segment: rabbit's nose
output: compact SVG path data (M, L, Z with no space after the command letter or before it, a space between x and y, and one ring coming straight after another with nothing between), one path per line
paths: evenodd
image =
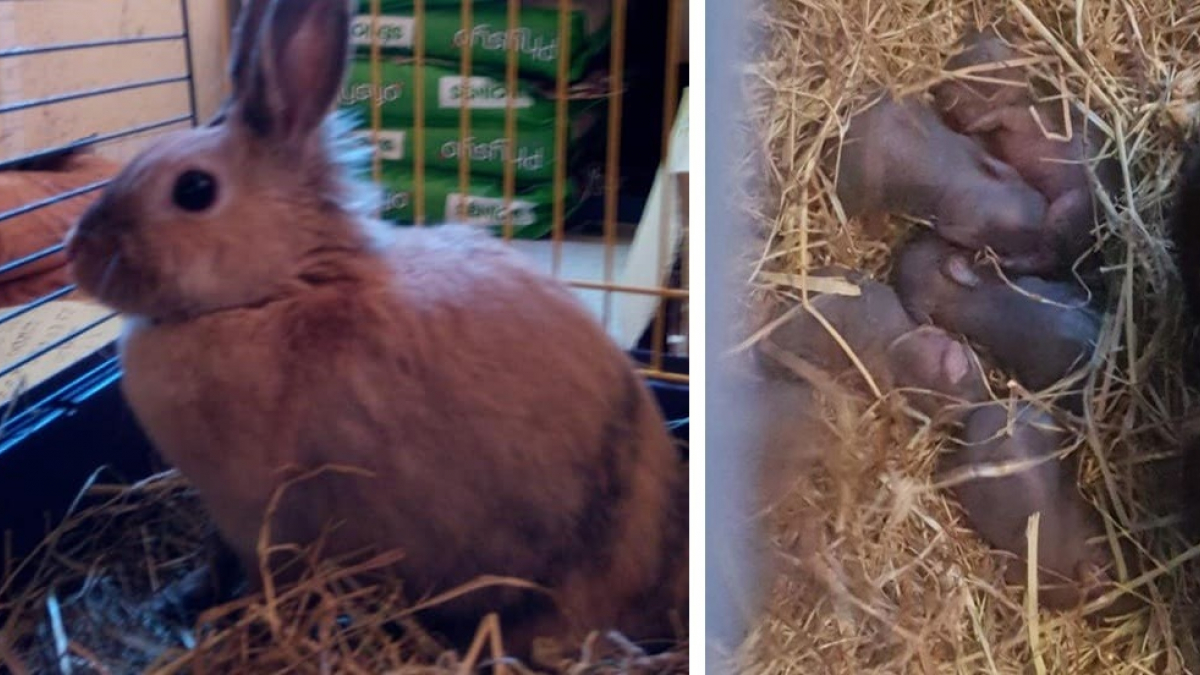
M104 193L81 214L73 229L74 238L85 237L95 237L104 232L111 230L113 220L117 209L114 209L108 194Z
M69 231L64 241L64 251L66 258L69 263L75 261L81 252L81 249L85 244L84 240L93 236L90 232L82 230L78 221L75 226Z
M90 205L79 218L69 232L64 242L65 246L65 251L68 261L72 261L82 254L84 248L102 238L103 233L110 230L110 209L106 200L103 196L98 200Z

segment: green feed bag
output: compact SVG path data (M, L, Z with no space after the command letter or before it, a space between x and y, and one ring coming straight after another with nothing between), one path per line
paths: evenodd
M497 234L502 233L506 214L503 185L501 181L472 176L469 184L465 218L458 212L463 199L457 174L451 172L427 171L424 177L424 220L428 223L458 222L490 228ZM536 239L546 236L552 229L554 189L551 182L531 186L519 187L515 190L512 203L513 237L526 239ZM384 163L380 182L385 191L384 218L403 224L413 223L416 219L414 177L409 166ZM564 197L569 205L574 197L569 185Z
M453 66L428 62L424 66L423 98L424 122L426 126L458 126L462 101L467 98L471 125L504 127L508 94L505 79L473 74L465 87L460 72ZM369 124L373 97L381 102L382 127L395 128L411 127L416 120L415 63L386 59L380 64L381 78L378 92L372 83L370 62L360 57L352 62L348 79L341 93L340 105L357 112ZM551 127L554 123L556 107L554 102L522 82L517 82L512 97L516 122L523 128L536 126ZM569 111L573 114L579 107L569 105Z
M584 12L576 10L569 13L569 54L563 54L559 38L559 12L555 9L521 7L516 27L510 30L506 2L477 4L473 6L470 29L464 31L460 3L445 7L427 4L424 21L425 56L456 62L463 58L462 48L469 43L471 47L471 71L501 76L506 72L508 50L517 50L518 77L557 78L560 58L567 58L568 78L572 83L581 77L590 60L607 45L608 31L587 32L587 19ZM418 27L409 2L401 3L385 3L376 24L376 32L382 52L413 54ZM367 3L352 24L352 41L361 54L369 53L372 21Z
M505 161L510 144L502 128L474 127L464 143L460 142L460 133L457 127L430 127L425 129L423 142L425 167L435 170L457 172L461 155L465 152L469 163L469 171L475 176L504 179ZM525 184L553 179L554 128L534 128L517 131L517 139L512 155L514 177L520 183ZM417 159L412 146L418 139L413 129L380 129L378 138L382 159L412 167ZM368 129L358 132L368 143L373 135Z

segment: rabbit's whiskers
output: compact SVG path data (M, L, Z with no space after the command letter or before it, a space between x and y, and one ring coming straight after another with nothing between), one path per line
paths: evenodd
M113 274L120 262L121 254L119 251L112 254L109 258L97 286L97 297L108 297L109 285L113 278Z

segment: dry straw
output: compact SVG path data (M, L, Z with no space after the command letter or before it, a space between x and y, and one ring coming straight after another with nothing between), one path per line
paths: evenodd
M524 674L530 668L504 655L502 626L492 615L483 619L473 642L462 655L449 650L421 628L413 613L487 586L504 585L531 587L526 581L488 576L435 597L406 599L402 580L385 571L402 551L353 562L319 560L313 548L293 552L305 571L297 585L267 589L206 610L194 621L183 617L167 600L165 590L207 562L212 527L189 483L172 470L132 485L90 484L66 521L52 530L35 552L18 561L6 555L0 585L0 672L75 675L141 673L235 673L466 674L492 663L497 673ZM686 672L687 644L663 654L648 656L616 634L592 634L579 650L556 644L538 654L540 671L579 674ZM269 532L263 532L259 551L268 551Z
M746 69L750 154L741 165L748 187L743 203L761 227L762 245L749 264L752 308L804 299L808 269L819 264L848 265L885 280L895 244L918 224L895 216L878 232L843 217L822 154L835 145L848 120L882 86L902 94L921 92L947 75L941 67L965 28L1003 19L1017 29L1031 69L1066 92L1065 101L1087 112L1109 139L1105 150L1123 167L1120 189L1100 197L1106 277L1112 292L1096 358L1086 376L1063 386L1082 387L1089 405L1075 425L1081 490L1104 513L1110 542L1130 540L1136 553L1126 562L1126 589L1145 600L1142 611L1110 621L1084 620L1082 610L1060 614L1036 611L1024 592L1004 585L1003 564L966 526L957 505L933 484L937 453L953 448L946 434L906 415L889 397L858 410L859 419L843 420L825 465L802 481L769 515L769 546L777 573L768 582L769 606L738 654L744 673L1200 673L1195 633L1200 551L1178 532L1181 496L1178 486L1180 441L1195 392L1185 384L1186 329L1181 292L1166 240L1165 224L1184 139L1194 124L1200 68L1200 6L1163 0L1108 0L975 2L952 0L765 0L754 16L759 51ZM993 393L1049 404L993 372Z

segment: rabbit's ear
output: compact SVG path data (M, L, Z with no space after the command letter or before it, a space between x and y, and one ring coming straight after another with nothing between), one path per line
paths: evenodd
M235 92L246 90L248 83L249 62L259 39L263 19L271 4L271 0L244 0L237 23L233 30L232 42L229 65L229 74Z
M276 142L300 143L319 126L334 102L347 67L349 46L350 9L347 0L273 0L265 11L255 44L251 45L249 32L241 34L231 67L234 83L234 106L240 114L240 122L248 126L253 133ZM252 3L243 29L248 31L255 7ZM246 60L239 71L238 55Z
M208 122L208 126L217 126L225 123L236 100L237 92L247 89L247 80L250 66L249 62L258 40L263 18L271 4L269 0L243 0L236 24L233 28L228 72L232 87L232 93L221 105L218 111Z

